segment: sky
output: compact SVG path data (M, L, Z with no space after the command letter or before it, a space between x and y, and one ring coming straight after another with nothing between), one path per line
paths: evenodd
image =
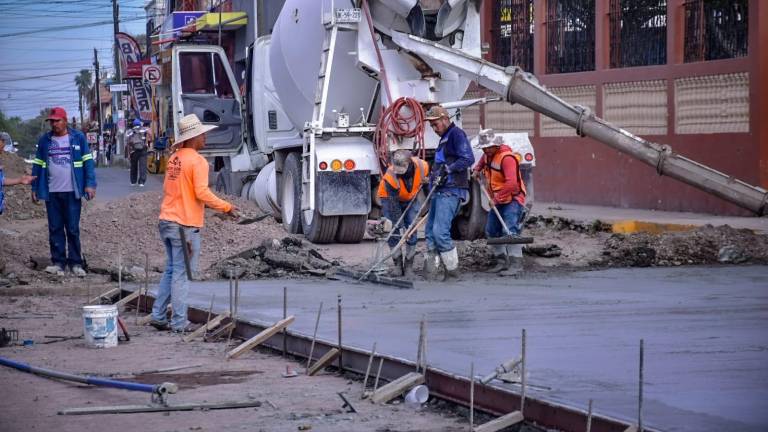
M44 107L63 106L70 117L79 117L77 92L74 79L81 69L93 69L93 48L98 50L100 68L113 72L113 32L111 0L0 0L0 108L8 116L18 116L24 119L34 118ZM145 33L146 18L143 8L146 0L118 0L120 7L120 31L135 35ZM31 32L24 35L11 35L20 32Z

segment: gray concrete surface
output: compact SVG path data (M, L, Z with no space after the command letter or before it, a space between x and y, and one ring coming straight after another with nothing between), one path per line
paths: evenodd
M241 281L241 315L251 319L273 322L282 317L282 286L288 286L289 312L297 317L292 329L311 335L318 305L325 302L319 333L322 339L336 340L336 294L343 295L344 343L369 350L375 340L381 352L415 360L419 318L426 316L428 323L428 360L430 365L466 375L473 360L479 374L484 374L500 362L519 354L521 328L527 329L529 383L536 386L528 392L538 397L584 407L591 397L597 412L625 419L636 419L639 338L645 338L645 424L667 431L768 431L768 266L748 267L696 267L625 269L575 273L558 277L511 280L473 278L451 284L418 283L415 290L401 290L368 284L320 280ZM216 294L216 309L223 310L228 303L226 282L194 283L191 290L191 304L207 308L212 293Z

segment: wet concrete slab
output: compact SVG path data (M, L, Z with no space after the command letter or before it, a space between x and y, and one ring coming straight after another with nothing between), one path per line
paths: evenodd
M336 341L336 295L343 296L343 344L368 349L376 341L380 352L415 360L420 318L427 317L429 365L468 376L471 361L480 375L487 373L501 362L520 354L521 328L527 331L528 382L534 387L527 392L536 397L585 408L590 397L597 412L631 421L637 417L638 363L639 339L645 339L644 424L668 431L768 431L768 266L621 269L575 273L563 276L513 279L474 277L450 284L418 283L413 291L368 284L320 280L241 281L240 315L248 319L274 322L282 317L283 287L288 286L288 313L297 317L290 329L311 335L319 302L325 303L319 330L320 338ZM216 311L228 308L228 284L224 282L193 283L190 296L192 305L207 309L212 293L216 294Z

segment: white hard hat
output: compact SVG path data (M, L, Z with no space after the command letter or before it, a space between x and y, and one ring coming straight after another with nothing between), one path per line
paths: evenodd
M480 130L477 143L474 147L478 149L481 149L493 146L499 146L503 144L503 138L501 135L497 136L495 135L494 130L489 128Z

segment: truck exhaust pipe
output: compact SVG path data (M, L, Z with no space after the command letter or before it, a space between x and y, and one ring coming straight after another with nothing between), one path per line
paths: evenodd
M583 137L590 137L619 151L635 158L656 169L658 174L674 178L762 216L768 212L768 191L760 187L753 186L673 152L670 146L644 140L595 116L589 109L569 104L541 86L533 75L513 66L505 68L442 45L410 35L393 32L393 41L402 48L428 59L436 61L464 76L474 80L479 84L505 97L508 102L520 104L572 127Z

